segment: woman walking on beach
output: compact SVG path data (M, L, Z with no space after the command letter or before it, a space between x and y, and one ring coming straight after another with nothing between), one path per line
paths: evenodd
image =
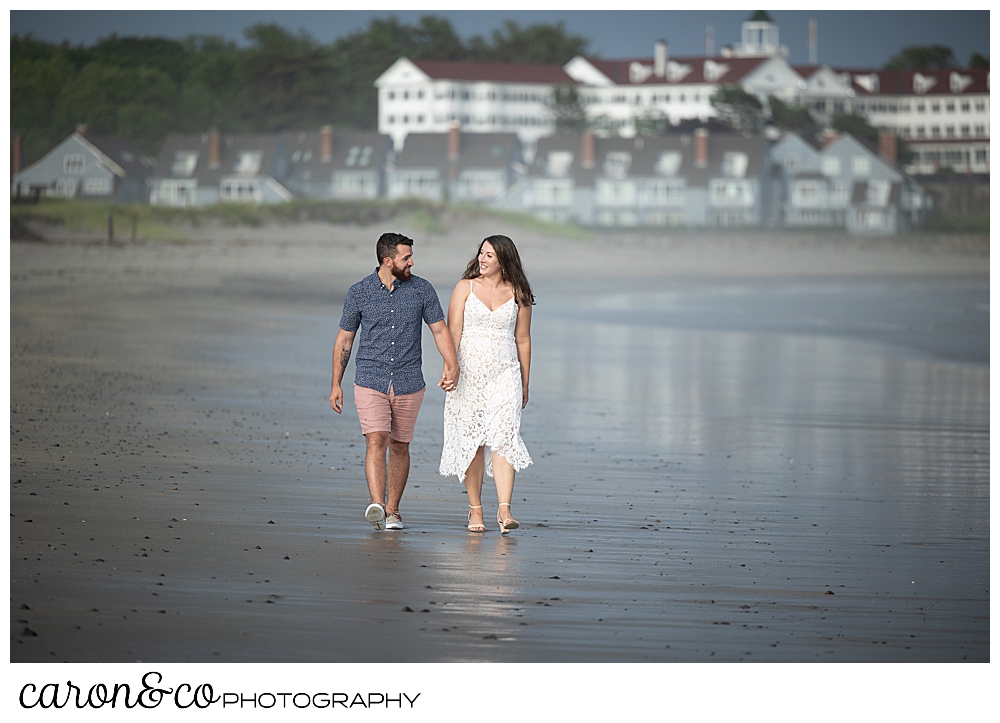
M497 519L502 535L518 527L510 506L515 474L532 462L519 432L521 411L527 403L531 344L530 339L531 307L535 302L514 243L506 236L496 235L485 238L454 290L449 304L448 323L462 371L456 390L447 393L444 414L444 443L439 472L443 475L455 475L465 484L469 503L468 528L469 532L484 532L481 494L484 472L494 477L498 500ZM488 459L483 452L486 445L492 450Z

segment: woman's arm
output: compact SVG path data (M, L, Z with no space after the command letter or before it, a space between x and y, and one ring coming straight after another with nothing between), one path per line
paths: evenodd
M531 304L519 307L514 333L517 353L521 371L522 387L522 409L526 406L528 399L528 390L531 352L530 326L532 309Z
M457 353L461 340L464 323L464 309L466 301L470 292L470 285L468 280L462 279L456 285L450 300L448 314L447 323L456 352Z

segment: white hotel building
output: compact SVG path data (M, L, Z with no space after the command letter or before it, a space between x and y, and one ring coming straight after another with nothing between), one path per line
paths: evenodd
M538 139L552 134L556 127L548 104L554 88L562 84L576 87L591 119L601 117L623 137L634 136L633 121L639 116L664 115L673 123L694 119L705 121L716 114L709 99L721 85L738 85L764 102L772 95L792 104L807 104L820 122L826 124L834 113L854 111L865 115L874 126L894 131L917 153L917 161L906 170L916 173L933 173L945 166L960 172L989 173L989 69L914 72L842 69L819 65L792 68L785 59L788 50L779 44L777 23L757 13L742 25L742 42L714 57L670 57L666 42L655 43L653 57L619 60L602 60L577 56L563 66L413 60L401 57L378 78L378 132L390 135L399 150L409 132L444 133L457 121L465 132L517 132L529 164Z

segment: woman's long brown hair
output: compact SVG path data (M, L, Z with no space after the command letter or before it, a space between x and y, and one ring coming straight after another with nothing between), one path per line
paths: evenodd
M462 278L467 279L479 278L480 274L478 257L482 249L483 243L489 242L495 251L497 259L500 263L502 280L512 285L516 302L520 306L535 305L535 300L530 285L523 270L520 258L516 247L510 238L502 235L494 235L484 239L480 244L475 255L468 265Z

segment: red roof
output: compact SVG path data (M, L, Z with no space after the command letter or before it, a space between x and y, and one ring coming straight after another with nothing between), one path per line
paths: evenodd
M989 69L982 68L926 71L917 71L925 78L933 78L936 82L922 94L914 90L914 77L917 73L913 71L835 68L835 73L849 73L852 79L851 86L859 95L951 95L976 94L989 93ZM872 92L854 81L854 76L877 74L879 81L877 92ZM951 90L951 73L956 73L960 76L969 78L973 81L957 94Z
M414 64L432 79L509 82L515 83L564 84L576 84L576 81L566 74L562 67L558 65L524 64L512 63L483 63L477 62L416 60L410 59Z
M672 83L665 78L660 78L652 75L641 83L633 83L630 79L630 67L633 62L652 68L655 62L651 57L619 60L586 59L616 84L623 86L640 85L711 83L735 83L769 59L761 57L750 58L695 56L687 57L673 57L669 60L690 67L690 72L680 80ZM708 81L704 75L705 61L712 61L717 64L728 66L728 71L719 77Z

